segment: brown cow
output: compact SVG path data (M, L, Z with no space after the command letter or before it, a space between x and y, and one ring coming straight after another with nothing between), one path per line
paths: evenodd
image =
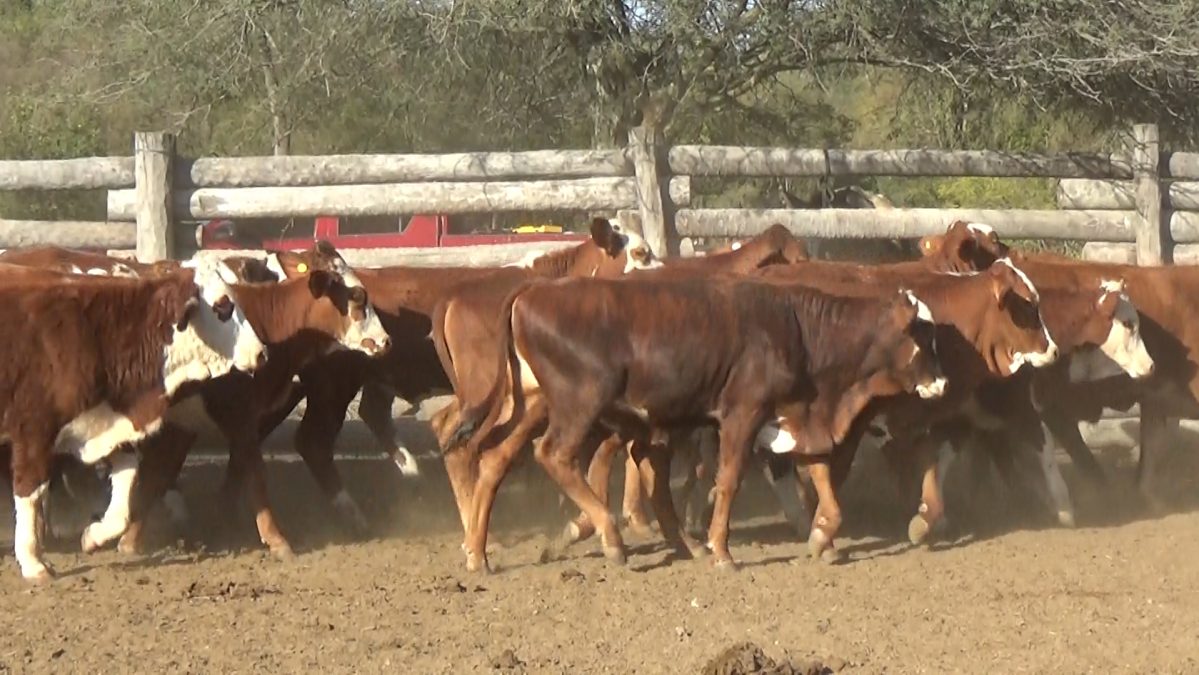
M958 415L983 381L1011 376L1026 363L1039 368L1055 361L1058 352L1039 315L1039 294L1029 278L1008 259L1002 259L985 272L963 275L928 273L903 264L873 266L820 262L762 269L761 276L784 282L800 283L830 292L877 297L900 285L910 288L924 300L938 319L938 340L941 362L949 381L949 392L944 398L930 402L908 396L882 401L851 430L844 445L834 456L834 480L838 485L845 479L860 440L866 432L873 414L882 414L895 444L916 447L924 468L920 511L913 517L908 533L915 544L921 542L940 517L943 509L937 482L936 443L941 434L940 425Z
M330 268L365 288L392 341L392 350L377 360L344 351L326 355L305 367L284 403L261 419L261 438L272 432L301 400L307 399L306 409L296 434L296 449L344 521L361 534L367 525L356 503L345 490L333 462L333 446L351 400L361 390L359 412L382 449L407 476L418 473L415 460L396 438L390 405L397 394L412 403L451 387L429 337L436 306L449 296L470 287L510 288L530 278L567 275L608 276L655 263L651 252L637 233L626 233L605 218L592 221L590 241L503 268L440 268L400 267L352 270L342 262ZM299 261L281 256L266 258L275 275L295 275ZM232 492L240 477L238 463L230 463L226 479L226 492ZM126 537L121 544L129 550L137 547L134 537Z
M236 284L231 287L249 320L266 342L273 358L252 377L225 377L204 385L191 399L178 405L170 419L175 433L160 438L153 449L144 449L146 469L138 489L134 519L119 546L125 552L140 548L141 518L177 477L199 427L209 420L219 428L230 445L229 479L225 485L226 496L233 494L248 477L248 493L261 539L277 557L287 558L293 554L289 542L279 529L267 495L260 443L273 426L263 422L288 406L293 390L293 378L309 365L328 353L360 353L377 359L391 350L391 338L370 305L366 291L352 279L327 270L338 265L329 261L283 281ZM326 245L320 250L337 255Z
M171 400L199 382L241 370L252 371L263 362L263 346L244 319L225 280L227 269L211 262L195 261L177 272L150 279L91 278L9 266L0 275L0 336L8 355L0 364L0 434L11 447L11 469L16 510L15 553L24 578L34 582L48 581L54 575L41 558L39 507L48 485L53 452L71 454L88 465L107 458L111 463L112 499L102 519L86 528L81 543L88 552L122 534L128 521L130 491L137 473L137 459L127 452L115 452L119 446L145 438L159 427Z
M452 373L460 371L463 375L455 377L455 401L438 415L434 427L439 430L439 441L445 450L444 459L464 530L468 530L479 459L474 447L452 447L447 442L447 431L452 429L457 411L482 400L489 394L492 381L490 376L500 365L493 346L498 338L498 302L503 300L497 289L477 287L455 295L446 302L441 313L444 319L436 324L445 328L434 333L443 366ZM724 252L693 258L669 258L656 265L632 271L629 277L651 275L656 278L703 277L719 273L744 274L769 264L795 262L805 259L806 254L801 244L781 225L775 224L759 235ZM611 455L622 445L618 438L609 438L602 447L597 476L602 472L602 482L592 483L605 493ZM574 530L568 529L566 544L590 533L588 524L581 520ZM625 471L627 476L636 476L636 466L631 457ZM540 428L540 421L531 418L521 430Z
M511 417L497 430L536 417L533 411L544 406L550 423L534 456L600 531L606 557L623 562L623 541L606 507L588 487L575 462L582 442L600 420L623 427L665 428L714 420L721 427L721 465L714 518L708 540L718 566L734 566L727 545L729 513L744 456L765 423L776 440L820 467L859 413L874 397L919 390L923 396L938 397L944 385L936 360L928 309L906 290L893 300L839 298L797 286L785 287L746 279L571 280L533 285L512 295L504 312L501 367L486 401L464 411L458 435L469 435L482 423L475 442L492 432L509 381L515 387ZM468 536L468 569L487 569L485 545L494 493L515 453L501 447L481 466ZM661 452L638 458L644 472L653 474L651 494L663 533L674 546L694 552L698 547L679 529L668 494L668 459ZM831 544L840 520L833 493L824 489L820 525L827 537L812 551L819 556Z

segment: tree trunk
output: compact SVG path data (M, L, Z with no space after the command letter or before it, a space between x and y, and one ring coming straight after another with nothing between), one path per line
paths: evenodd
M286 114L283 103L280 99L278 83L275 71L277 60L277 48L267 29L263 28L260 31L260 43L263 60L263 69L268 109L272 123L273 155L289 155L291 138Z

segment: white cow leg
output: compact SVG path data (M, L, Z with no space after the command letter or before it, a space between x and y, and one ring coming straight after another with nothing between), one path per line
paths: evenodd
M38 522L41 516L41 504L48 489L48 481L36 486L29 496L23 497L14 496L15 525L14 536L14 553L24 579L37 583L45 582L53 579L53 572L42 558L42 549L39 534L40 528Z
M88 526L84 531L81 540L82 549L86 553L91 553L122 535L130 524L130 509L131 495L137 472L138 465L136 456L130 452L118 452L111 456L110 460L112 468L110 474L112 493L109 504L101 520Z

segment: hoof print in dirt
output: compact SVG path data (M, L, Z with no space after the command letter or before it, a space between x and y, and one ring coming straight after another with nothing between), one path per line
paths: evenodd
M491 667L494 669L506 672L524 672L524 662L519 659L511 649L505 649L499 656L492 660Z
M560 574L561 581L585 581L586 577L583 573L576 569L571 568L562 571Z
M824 675L835 672L835 669L819 661L777 661L766 654L761 647L749 642L735 644L725 649L705 666L702 671L703 675ZM845 667L843 662L837 665Z

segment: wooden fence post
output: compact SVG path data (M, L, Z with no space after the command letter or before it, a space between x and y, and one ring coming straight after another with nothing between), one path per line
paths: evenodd
M1162 209L1162 191L1160 179L1160 168L1161 157L1158 126L1154 124L1136 124L1132 129L1131 159L1136 209L1138 216L1134 224L1136 243L1136 264L1144 266L1155 266L1170 262L1172 258L1172 245L1169 232L1169 214Z
M172 194L175 139L173 135L165 132L136 132L134 138L134 163L136 218L136 259L146 263L169 259L174 255L174 218Z
M637 204L640 216L642 235L656 256L677 255L677 238L673 222L673 203L663 189L669 185L669 176L665 175L667 166L664 155L664 146L661 131L641 125L630 130L629 141L632 162L634 166L636 181Z

